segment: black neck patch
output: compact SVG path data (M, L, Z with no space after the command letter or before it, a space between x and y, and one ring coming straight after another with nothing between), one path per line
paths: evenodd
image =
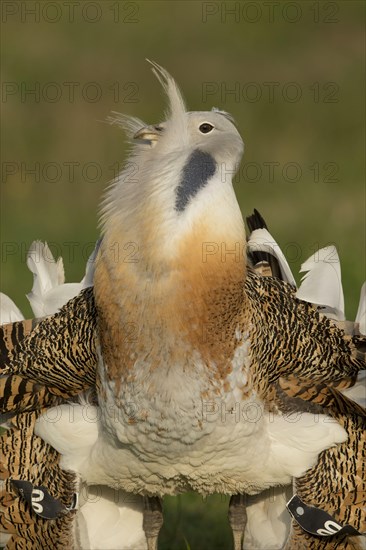
M190 199L196 195L200 189L204 187L209 179L213 176L216 170L216 163L214 159L210 154L197 149L196 148L191 155L183 168L181 180L176 191L176 198L175 209L179 212L184 211Z

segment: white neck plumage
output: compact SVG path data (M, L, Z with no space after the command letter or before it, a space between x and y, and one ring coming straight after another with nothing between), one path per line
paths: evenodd
M134 351L138 342L142 356L147 358L147 370L161 364L162 353L178 364L187 359L187 347L198 352L207 364L214 362L218 369L225 369L229 354L221 340L217 340L217 333L233 336L237 322L232 315L227 315L229 302L233 312L241 309L233 306L242 303L246 264L245 237L243 220L231 185L225 187L218 176L199 192L199 196L188 205L186 212L178 213L174 209L171 216L153 218L154 201L150 211L136 211L135 223L129 223L115 211L105 222L103 239L96 267L94 290L101 322L102 348L111 350L110 365L115 364L115 369L110 366L110 376L119 384L135 372ZM117 358L123 357L122 364Z
M106 206L104 210L104 219L102 251L111 262L111 268L116 271L131 271L142 277L147 276L154 279L164 272L179 271L192 271L194 266L199 273L212 270L226 272L229 267L242 270L241 277L245 277L245 234L242 216L231 183L223 180L224 176L218 171L190 202L182 213L174 209L174 188L171 184L169 174L150 179L150 185L153 190L147 201L140 189L135 189L137 197L133 203L129 198L128 193L125 201L117 196L116 190L111 194L109 202L113 207ZM141 185L138 181L135 186Z

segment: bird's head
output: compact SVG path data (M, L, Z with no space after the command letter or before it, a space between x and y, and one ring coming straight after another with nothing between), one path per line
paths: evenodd
M160 82L167 96L169 103L165 121L155 125L142 125L133 135L134 139L145 145L157 148L156 155L176 151L181 155L195 149L209 153L217 163L224 162L233 167L238 166L244 147L242 139L235 126L233 117L224 111L214 108L210 111L197 111L191 112L187 111L180 91L174 80L167 71L155 63L151 62L154 73Z
M214 108L210 111L183 112L182 120L174 120L174 114L166 121L158 124L143 126L133 135L133 139L137 140L141 143L151 147L157 147L157 151L181 150L197 149L211 155L217 163L225 163L234 167L238 165L243 151L243 142L234 124L234 120L229 113Z
M210 240L226 238L231 243L235 240L245 241L242 217L232 187L232 178L237 171L244 147L242 139L235 126L233 119L228 113L218 110L188 112L176 83L166 70L151 62L155 74L161 83L168 98L169 105L163 122L155 124L146 124L139 119L119 115L114 121L125 129L132 146L131 154L122 173L111 186L104 201L102 212L102 224L104 233L114 240L134 241L147 262L158 259L160 263L175 258L183 242L196 242L202 249L202 243Z

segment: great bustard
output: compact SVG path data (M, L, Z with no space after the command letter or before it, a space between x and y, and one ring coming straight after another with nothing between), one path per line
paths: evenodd
M279 408L272 409L271 387L280 376L296 375L316 381L336 380L354 376L363 365L363 355L356 350L361 337L347 336L329 319L321 316L316 308L298 299L292 286L271 278L258 277L246 264L244 223L232 188L231 177L238 165L243 149L243 142L229 114L215 110L208 112L186 112L182 98L174 81L162 68L153 66L169 97L170 111L163 124L148 126L134 119L126 124L135 144L129 161L135 166L134 178L127 168L112 185L104 202L102 220L102 239L96 263L94 286L99 335L97 381L98 403L101 411L97 439L80 460L62 446L63 464L77 472L90 483L104 483L152 498L192 490L204 494L216 492L231 494L245 492L253 494L271 486L290 482L315 464L319 452L345 440L347 434L338 424L326 422L325 415L315 421L312 413L304 413L295 425L289 424ZM53 441L52 427L43 424L38 431L47 441ZM156 543L157 523L150 538L151 549Z
M337 381L345 377L353 377L364 364L364 356L358 348L364 339L356 335L348 336L330 320L320 315L316 308L296 298L294 287L279 280L257 276L246 264L244 226L230 180L243 151L243 143L228 114L219 111L187 113L175 82L163 69L154 66L171 100L169 118L161 125L145 126L134 119L128 123L137 141L130 160L135 164L137 181L124 171L114 184L105 201L103 219L103 238L98 255L94 284L97 333L88 333L89 341L64 342L61 354L66 356L72 372L77 361L67 353L72 349L84 357L82 371L98 357L97 384L99 424L85 426L85 441L96 435L95 443L84 448L83 455L70 451L71 441L57 445L54 426L42 420L36 431L62 453L61 464L90 484L104 484L145 495L148 506L161 496L193 489L201 493L255 493L268 487L289 482L315 465L319 452L346 439L346 433L339 425L326 422L326 417L303 413L296 426L289 424L280 408L273 404L271 388L280 377L295 376L316 381ZM88 288L50 324L64 323L73 307L95 307ZM65 383L65 368L56 357L51 376L56 397ZM160 520L149 522L157 510L147 516L146 528L151 549L155 547ZM29 349L22 355L19 349L4 374L15 368L22 374L34 365L20 365L20 357L26 361ZM49 367L44 357L38 357L37 377L45 381ZM33 331L46 342L50 323L40 323ZM232 507L234 528L244 526ZM85 317L78 319L78 329L85 330ZM236 548L242 543L236 536Z

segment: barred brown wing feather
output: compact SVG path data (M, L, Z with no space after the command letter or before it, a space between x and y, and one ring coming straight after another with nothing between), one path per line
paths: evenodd
M341 444L323 451L319 456L317 464L309 470L300 478L295 480L295 492L308 505L315 506L329 513L341 526L350 525L361 533L366 533L366 484L365 471L366 417L365 409L342 394L339 387L332 386L323 382L314 384L313 382L301 380L295 377L285 379L280 377L277 387L280 404L286 400L283 393L291 400L302 400L310 405L316 405L318 412L326 413L343 426L348 435L348 440ZM301 529L297 523L293 523L290 535L286 545L286 550L291 550L295 548L326 549L336 548L351 549L361 548L361 537L346 536L342 537L331 536L324 539L310 535Z
M51 521L47 520L34 513L26 501L17 494L11 484L12 479L30 480L34 486L46 485L49 493L68 507L73 501L74 494L78 488L78 481L73 473L62 471L59 466L59 456L57 452L40 438L34 434L34 426L38 413L34 412L18 415L10 428L0 438L0 461L1 465L0 476L1 483L0 487L0 530L13 535L6 548L44 548L61 549L74 547L73 532L74 511Z
M96 345L96 313L92 288L87 288L69 302L56 314L38 321L35 325L28 321L3 326L0 335L0 342L2 362L0 366L0 412L4 414L17 413L35 408L57 404L60 400L70 398L95 385L95 377L97 360Z

